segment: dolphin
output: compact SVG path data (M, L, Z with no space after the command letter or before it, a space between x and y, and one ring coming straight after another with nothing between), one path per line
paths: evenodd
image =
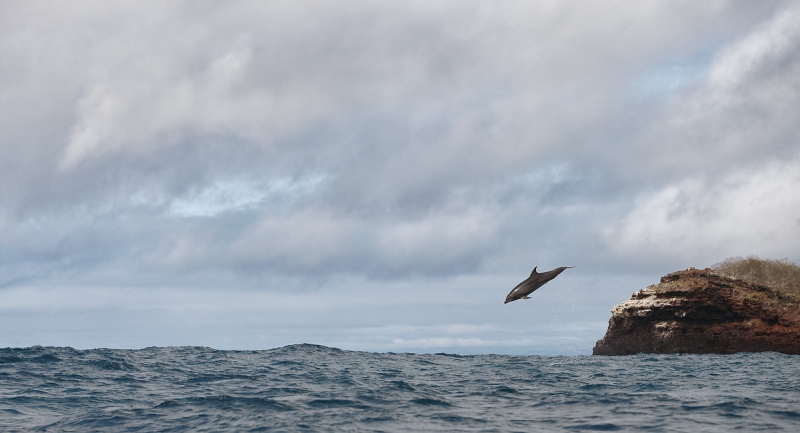
M546 272L540 273L537 272L537 267L534 267L530 277L518 284L507 296L504 304L520 299L530 299L528 295L556 277L567 268L574 268L574 266L569 266L565 267L560 267Z

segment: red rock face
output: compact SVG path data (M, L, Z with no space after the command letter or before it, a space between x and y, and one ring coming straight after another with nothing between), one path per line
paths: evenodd
M636 292L630 300L614 307L607 332L603 339L599 340L593 350L593 355L625 355L639 353L704 353L727 354L741 352L772 351L800 355L800 296L786 292L777 291L765 286L719 275L709 270L690 269L669 274L661 279L661 283Z

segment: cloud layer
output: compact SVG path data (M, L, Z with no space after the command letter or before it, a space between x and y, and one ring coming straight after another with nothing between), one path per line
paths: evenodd
M800 9L792 2L688 2L612 3L352 2L162 2L119 4L88 1L69 5L35 2L3 5L0 20L0 280L3 290L82 289L101 286L140 290L209 288L282 293L286 286L310 292L347 294L351 288L339 278L373 282L380 297L395 283L441 284L440 292L458 279L494 276L525 276L532 266L578 265L585 275L610 281L625 274L656 276L687 266L706 266L738 254L800 260L800 112ZM416 348L494 339L478 331L445 337L392 335L393 341L418 341ZM410 314L406 322L370 323L369 328L416 329L418 316ZM469 322L470 329L494 329L496 322ZM453 311L431 326L449 326ZM623 300L608 296L602 308Z

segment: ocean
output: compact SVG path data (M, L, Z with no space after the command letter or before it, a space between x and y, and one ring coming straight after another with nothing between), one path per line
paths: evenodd
M0 349L0 431L148 431L159 432L186 431L382 431L527 432L632 431L667 432L800 431L800 356L766 353L723 355L639 355L619 357L573 356L568 357L384 353L357 352L304 344L259 351L226 351L200 347L172 347L131 350L40 347Z

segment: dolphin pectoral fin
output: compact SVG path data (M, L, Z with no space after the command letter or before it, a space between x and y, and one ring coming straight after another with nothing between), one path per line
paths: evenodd
M524 296L519 299L530 299L530 297L528 296Z

